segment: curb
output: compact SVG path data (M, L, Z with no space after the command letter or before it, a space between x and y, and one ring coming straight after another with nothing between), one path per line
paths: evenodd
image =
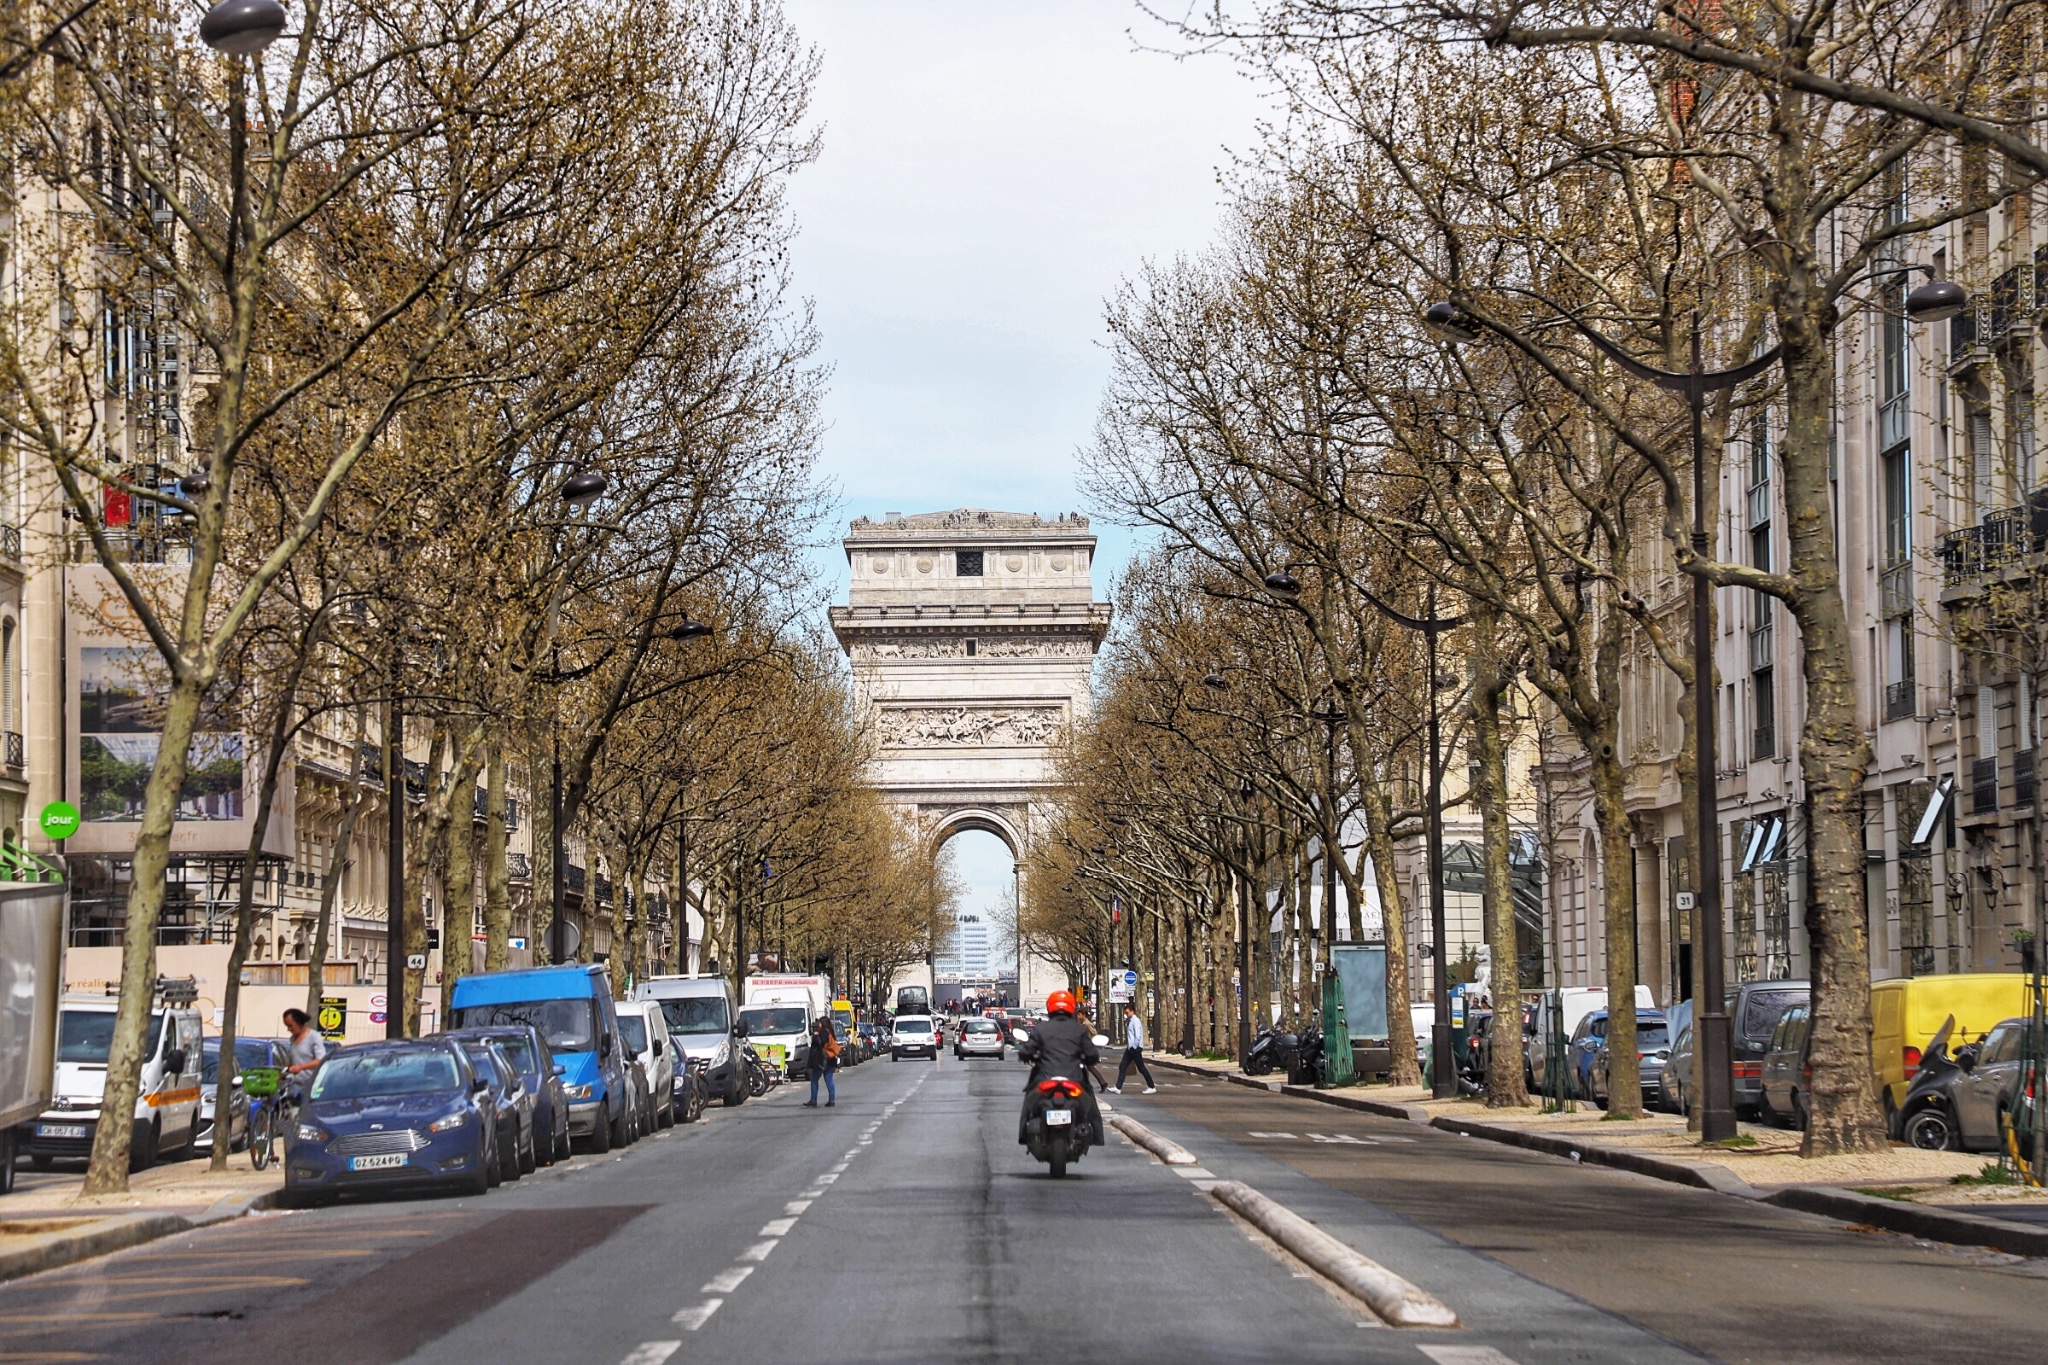
M1253 1189L1234 1181L1220 1181L1208 1192L1299 1259L1361 1301L1388 1324L1397 1327L1458 1328L1457 1315L1443 1302Z
M1322 1091L1308 1086L1286 1085L1281 1090L1286 1095L1377 1115L1427 1124L1433 1117L1423 1107L1368 1099L1335 1091Z
M29 1238L24 1245L0 1253L0 1281L11 1280L65 1266L189 1230L198 1224L181 1214L123 1215L93 1220L76 1228L42 1234Z
M1197 1157L1182 1146L1157 1134L1144 1125L1120 1113L1114 1113L1107 1120L1108 1124L1136 1144L1153 1154L1166 1164L1176 1166L1194 1166L1199 1164Z
M1629 1150L1588 1143L1552 1134L1533 1132L1449 1116L1434 1116L1427 1125L1444 1131L1536 1151L1578 1162L1602 1165L1683 1185L1760 1201L1765 1195L1726 1168L1712 1163L1695 1163L1652 1156Z
M1763 1199L1769 1204L1946 1243L1981 1246L2019 1256L2048 1257L2048 1227L2034 1227L1985 1216L1937 1209L1829 1187L1795 1186L1774 1191Z

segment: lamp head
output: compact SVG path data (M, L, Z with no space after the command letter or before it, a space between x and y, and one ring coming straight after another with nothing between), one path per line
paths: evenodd
M202 19L199 32L203 42L212 49L230 55L251 56L259 53L283 33L287 22L285 10L278 0L219 0Z
M1954 317L1964 311L1968 304L1968 295L1961 285L1951 280L1932 280L1917 287L1908 293L1905 300L1905 310L1908 318L1915 322L1930 323Z
M1300 584L1297 578L1282 568L1267 574L1263 577L1262 582L1265 588L1276 596L1288 600L1299 598Z
M608 481L602 473L595 471L580 471L569 476L560 487L559 495L564 502L573 507L585 506L602 495L608 486Z
M681 641L690 641L712 635L712 626L700 621L687 618L668 632L669 638Z
M1468 314L1450 301L1440 301L1430 305L1425 312L1423 322L1426 329L1440 339L1453 344L1462 344L1478 340L1481 333Z

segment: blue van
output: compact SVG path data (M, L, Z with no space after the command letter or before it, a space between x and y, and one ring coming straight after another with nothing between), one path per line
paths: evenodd
M636 1132L632 1085L624 1071L632 1059L622 1042L606 969L597 964L570 964L463 976L454 984L446 1026L451 1029L529 1024L539 1028L562 1071L562 1081L568 1093L571 1137L587 1141L599 1153L630 1142Z

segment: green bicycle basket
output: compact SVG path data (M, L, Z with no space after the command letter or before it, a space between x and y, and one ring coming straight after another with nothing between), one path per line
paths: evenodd
M241 1072L244 1093L253 1098L266 1098L274 1096L278 1093L283 1072L276 1068L251 1068Z

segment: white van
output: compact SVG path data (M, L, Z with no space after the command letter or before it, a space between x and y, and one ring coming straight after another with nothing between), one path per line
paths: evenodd
M1582 1020L1589 1014L1608 1007L1608 989L1604 987L1565 988L1542 992L1531 1018L1530 1031L1525 1032L1525 1080L1531 1090L1540 1089L1545 1083L1547 1068L1547 1048L1555 1017L1562 1038L1569 1040ZM1638 1012L1655 1011L1657 1007L1650 987L1639 983L1634 990Z
M733 1037L735 1022L728 980L718 975L669 975L652 977L635 985L634 999L659 1004L670 1038L686 1059L704 1062L709 1090L728 1107L742 1104L748 1095L746 1075Z
M676 1101L676 1065L663 1010L657 1001L636 1000L615 1002L620 1031L628 1050L641 1065L647 1078L651 1112L644 1116L644 1132L674 1126L678 1116Z
M161 1152L189 1148L198 1132L201 1095L201 1020L194 1003L197 989L186 983L167 982L160 986L158 1006L151 1014L144 1042L145 1059L133 1118L132 1167L139 1170L154 1164ZM37 1169L46 1169L58 1158L89 1158L99 1120L117 1004L114 996L71 994L60 1000L53 1097L49 1109L22 1126L26 1152Z
M749 1005L739 1011L739 1034L766 1063L782 1070L788 1079L795 1080L806 1077L809 1060L809 1032L814 1016L808 1002Z

